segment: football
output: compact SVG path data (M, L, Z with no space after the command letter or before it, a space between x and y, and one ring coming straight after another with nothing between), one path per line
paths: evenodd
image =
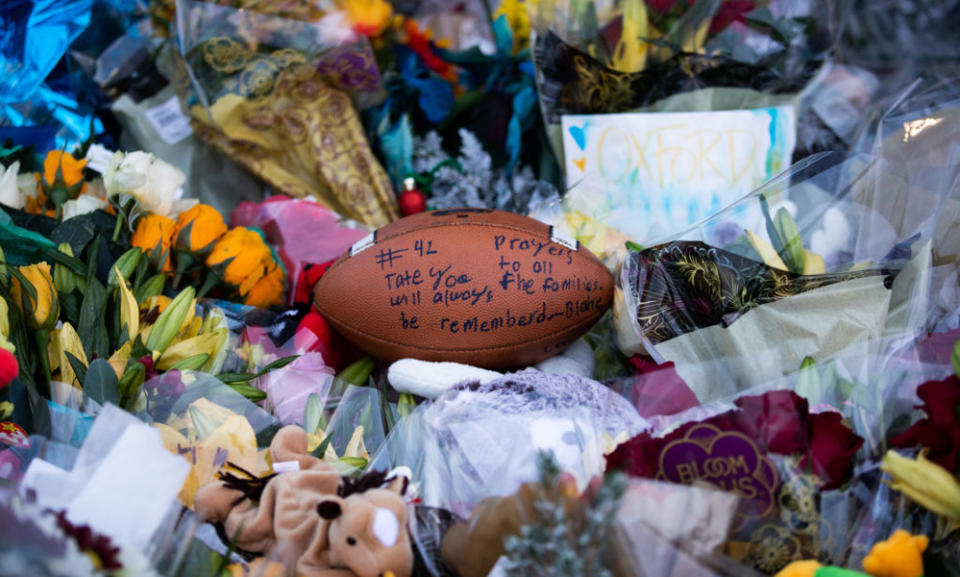
M344 337L370 354L391 362L403 358L459 362L487 368L525 367L558 353L589 329L612 304L613 276L587 248L543 223L521 215L489 209L462 208L421 213L400 219L361 239L329 268L315 286L315 306Z

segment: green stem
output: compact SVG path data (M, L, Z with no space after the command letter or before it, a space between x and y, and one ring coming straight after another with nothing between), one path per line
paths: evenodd
M115 225L112 237L112 242L117 242L120 234L122 222L124 222L126 219L125 213L122 208L118 203L116 207L117 211L117 216Z
M48 386L52 381L52 374L50 368L48 355L49 329L38 329L34 334L38 349L38 354L45 379Z
M202 298L212 289L220 282L219 278L208 269L204 283L201 287L197 292L196 297L198 299Z

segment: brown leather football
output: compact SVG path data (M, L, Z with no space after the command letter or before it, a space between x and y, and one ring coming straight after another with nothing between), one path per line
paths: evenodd
M613 277L606 268L589 250L545 224L517 214L494 210L465 208L421 213L393 222L362 239L328 269L315 288L315 305L333 327L351 342L371 354L389 361L405 358L465 363L488 368L518 367L532 364L559 352L589 329L612 303Z

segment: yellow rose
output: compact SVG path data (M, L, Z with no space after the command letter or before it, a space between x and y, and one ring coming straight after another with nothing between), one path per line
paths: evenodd
M164 271L173 270L168 257L169 251L176 227L176 223L168 217L157 214L147 214L138 220L136 229L131 239L132 246L137 247L162 262Z
M264 308L282 304L283 300L285 287L284 280L284 271L274 262L272 268L255 283L248 293L244 294L244 304Z
M174 245L177 250L185 252L202 254L211 250L215 242L226 233L227 227L220 213L210 205L198 204L179 215L176 225L176 230L174 234Z
M44 179L47 185L53 185L56 179L58 167L67 188L72 187L83 180L83 169L87 163L87 159L79 160L75 159L71 154L61 151L55 150L48 153L44 161Z
M19 272L34 289L36 293L36 298L30 295L30 291L23 291L18 277L13 275L11 287L11 295L16 305L21 311L28 327L32 330L49 329L53 328L59 316L59 303L49 264L45 262L37 264L18 267ZM23 308L27 304L27 311Z
M218 240L206 261L207 266L213 268L220 278L226 282L236 287L240 287L246 282L251 286L245 291L241 289L241 294L248 292L260 277L267 273L269 264L273 262L270 250L257 232L243 227L238 227L229 231ZM250 278L254 279L251 285Z

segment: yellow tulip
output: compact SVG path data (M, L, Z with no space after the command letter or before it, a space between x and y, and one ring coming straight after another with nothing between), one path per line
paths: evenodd
M196 303L195 296L195 288L186 286L173 300L170 304L160 315L157 320L151 328L149 336L144 345L152 351L162 353L168 348L182 328L189 326L195 314Z
M132 341L129 341L120 347L121 348L114 352L108 360L118 379L122 377L126 369L132 350Z
M162 268L165 272L173 269L168 256L176 227L176 223L168 217L158 214L147 214L138 220L136 229L131 239L131 245L138 248L157 259L157 263L162 263Z
M248 471L256 472L258 455L256 436L248 420L241 415L231 414L206 437L198 442L192 442L173 427L162 424L153 425L160 431L165 447L175 454L183 455L191 464L191 470L181 489L180 496L182 502L188 507L192 507L195 493L202 486L215 480L217 473L228 461Z
M140 327L140 310L137 301L118 268L114 267L113 272L118 283L120 303L121 331L124 327L127 332L128 340L134 340L139 333Z
M156 364L156 368L161 371L167 371L180 362L196 355L205 353L213 356L217 346L221 341L226 330L220 329L217 331L188 338L172 344L162 354Z
M48 353L50 370L55 371L59 369L60 373L59 381L81 388L82 384L78 380L72 365L65 353L69 353L81 361L84 366L88 366L88 361L78 334L71 324L64 322L61 327L52 333L52 337L48 342Z
M805 255L803 275L813 275L826 274L826 269L825 262L822 256L805 249L804 251Z
M905 457L890 449L882 459L881 470L892 477L891 488L899 491L918 504L931 511L955 521L960 521L960 484L954 476L944 468L926 459L922 452L916 460Z
M640 38L649 36L648 27L649 21L644 2L627 2L624 7L622 17L622 31L621 38L616 46L612 60L612 67L620 72L631 73L642 71L645 66L648 49L648 43Z
M12 279L11 288L11 295L23 315L28 327L32 330L51 329L55 325L59 315L59 304L56 291L49 264L45 262L32 265L18 267L19 272L34 289L36 293L36 298L30 295L28 291L22 290L20 281L15 275Z
M766 240L748 229L745 231L747 239L760 256L765 264L769 267L785 271L789 270L787 266L772 245Z
M255 231L242 227L238 227L229 231L218 240L206 261L207 266L212 268L222 280L236 287L240 287L251 278L255 279L253 284L267 272L268 265L273 262L271 254L262 237Z
M220 212L211 206L203 204L198 204L180 214L177 221L174 236L174 247L180 251L197 254L204 254L213 248L214 243L227 232L227 227Z

